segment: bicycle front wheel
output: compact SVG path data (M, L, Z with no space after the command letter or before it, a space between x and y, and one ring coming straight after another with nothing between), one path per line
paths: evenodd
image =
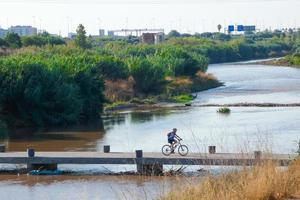
M187 146L185 145L180 145L178 148L178 153L182 156L186 156L187 155L189 151Z
M162 154L166 156L168 156L172 153L172 149L171 145L164 145L162 148Z

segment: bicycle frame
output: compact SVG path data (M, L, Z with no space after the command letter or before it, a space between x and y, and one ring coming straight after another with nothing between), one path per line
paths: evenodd
M178 146L181 146L181 140L183 139L179 139L175 140L178 141L174 144L171 144L172 150L175 151Z

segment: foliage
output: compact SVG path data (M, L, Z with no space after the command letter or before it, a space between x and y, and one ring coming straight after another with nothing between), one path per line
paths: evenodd
M9 46L7 42L5 42L7 41L1 38L0 39L0 48L3 47L8 47Z
M171 30L168 34L168 38L175 37L180 37L181 35L178 31L174 30Z
M26 36L22 37L22 42L23 46L43 46L48 44L53 45L59 45L66 44L64 40L60 37L54 36L52 36L46 33L44 33L42 34L30 36Z
M230 109L226 107L221 107L223 108L220 108L216 111L219 113L228 114L232 111Z
M157 92L162 89L161 88L162 84L164 80L165 74L165 70L163 67L157 66L152 65L150 61L148 59L144 58L130 58L132 59L128 59L128 64L130 71L130 72L133 77L135 81L135 86L137 90L144 93Z
M192 95L188 94L184 94L182 95L171 97L173 98L171 99L177 103L187 103L193 100L194 98Z
M81 24L79 24L76 30L77 36L76 34L75 42L76 46L84 49L88 47L87 39L86 34L85 27Z
M98 72L96 67L89 66L87 61L85 65L77 67L70 61L74 59L66 56L56 55L51 55L49 58L41 55L35 55L27 54L8 57L0 60L0 90L1 88L0 101L1 113L5 113L10 119L15 119L8 125L15 125L16 119L19 119L20 126L35 125L33 126L56 125L64 125L76 123L98 116L101 110L102 104L104 101L103 93L104 87L102 76Z
M300 67L300 55L296 54L292 55L290 55L285 57L284 60L286 60L290 65Z
M16 33L11 32L7 33L5 37L5 41L6 41L9 47L14 48L20 48L22 45L21 39L19 35Z
M113 80L122 79L127 79L129 75L129 71L128 68L124 62L120 59L115 57L109 56L105 56L100 59L97 64L97 68L99 68L100 72L105 78Z

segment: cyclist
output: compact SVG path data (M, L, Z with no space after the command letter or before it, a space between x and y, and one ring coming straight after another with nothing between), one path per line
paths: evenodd
M168 138L168 143L170 143L172 147L172 153L174 153L174 147L177 142L179 142L176 140L181 140L181 138L176 134L177 130L176 128L172 128L174 129L169 133L167 134Z

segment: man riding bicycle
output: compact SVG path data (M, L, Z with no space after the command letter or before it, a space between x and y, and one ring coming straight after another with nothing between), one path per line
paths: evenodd
M177 130L176 128L173 128L173 131L167 134L168 138L168 144L169 142L172 147L172 149L174 149L174 145L179 141L176 140L181 140L181 138L176 134Z

